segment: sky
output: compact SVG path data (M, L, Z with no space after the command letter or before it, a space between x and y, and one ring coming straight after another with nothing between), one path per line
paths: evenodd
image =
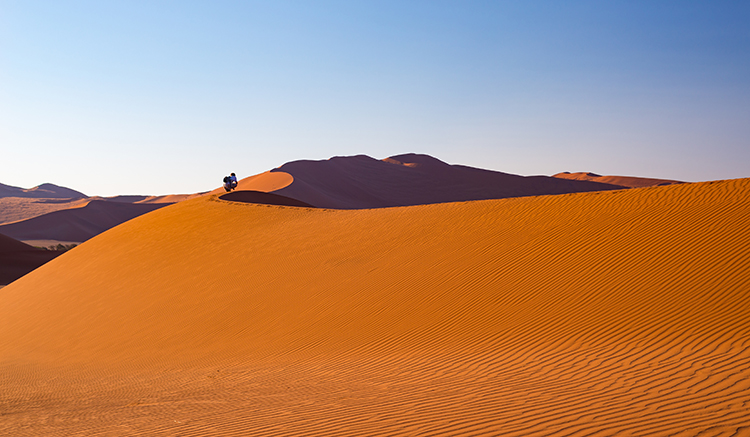
M303 1L137 1L0 0L0 183L27 188L48 182L96 195L193 193L217 188L223 176L234 171L241 179L295 160L364 154L377 158L412 152L428 154L447 162L524 175L579 171L695 181L750 177L750 1L440 1L381 0Z

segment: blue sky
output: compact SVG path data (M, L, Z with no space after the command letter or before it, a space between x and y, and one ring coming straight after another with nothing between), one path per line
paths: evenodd
M750 176L750 3L742 1L353 1L0 1L0 183L27 188L49 181L95 195L189 193L219 187L222 176L234 170L242 178L294 160L361 154L380 158L408 152L426 153L448 162L526 175L576 171L669 178L696 181Z

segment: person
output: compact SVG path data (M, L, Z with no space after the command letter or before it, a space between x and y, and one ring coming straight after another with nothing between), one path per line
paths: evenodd
M229 192L237 187L238 182L235 173L231 173L231 175L229 176L225 176L223 180L224 185L223 186L226 192Z

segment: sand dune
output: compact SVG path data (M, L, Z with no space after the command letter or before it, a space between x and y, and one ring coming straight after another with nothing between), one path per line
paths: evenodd
M750 425L750 179L629 190L363 210L325 210L226 202L213 195L186 201L137 218L100 235L6 287L0 292L0 435L341 435L747 435Z
M28 245L1 234L0 235L0 285L6 285L25 275L54 258L63 252L41 250Z
M168 204L131 204L98 200L87 200L85 204L71 208L52 212L26 220L0 225L0 233L19 240L54 240L82 242L104 231L133 218L167 205Z
M88 204L89 200L85 198L67 199L4 197L0 199L0 224L8 223L25 220L43 215L48 213L62 210L82 207Z
M30 189L25 189L8 185L0 184L0 198L5 197L43 198L64 198L68 199L77 198L84 198L88 196L80 192L67 188L48 183L46 183Z
M197 193L195 194L179 194L155 196L131 195L123 195L103 198L99 197L92 198L92 199L101 200L124 203L145 204L171 204L201 196L207 193Z
M541 176L526 177L458 165L450 165L428 155L406 154L379 160L363 155L346 157L337 157L321 161L293 161L271 171L288 173L294 179L290 184L280 189L273 190L274 193L297 199L318 207L341 209L355 209L439 203L459 201L489 199L619 189L623 187L587 181L577 181Z
M553 177L571 180L591 181L621 186L629 188L639 188L653 186L659 186L684 183L680 181L661 179L648 178L625 176L604 176L588 172L578 172L576 173L564 172L553 175Z
M291 184L294 178L289 174L281 171L271 170L239 180L236 190L245 191L274 192L281 189ZM218 188L208 193L210 194L219 194L226 193L225 188Z

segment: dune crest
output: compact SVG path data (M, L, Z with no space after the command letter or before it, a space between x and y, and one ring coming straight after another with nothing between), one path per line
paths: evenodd
M26 435L125 433L131 435L585 435L590 434L657 435L742 434L748 429L750 413L750 179L627 190L361 210L327 210L235 203L209 196L185 201L137 218L100 235L1 290L0 300L0 404L5 405L0 431Z
M290 185L294 180L293 176L284 172L271 170L239 180L236 190L243 191L274 192L282 189ZM219 194L227 192L222 187L209 192L209 194Z

